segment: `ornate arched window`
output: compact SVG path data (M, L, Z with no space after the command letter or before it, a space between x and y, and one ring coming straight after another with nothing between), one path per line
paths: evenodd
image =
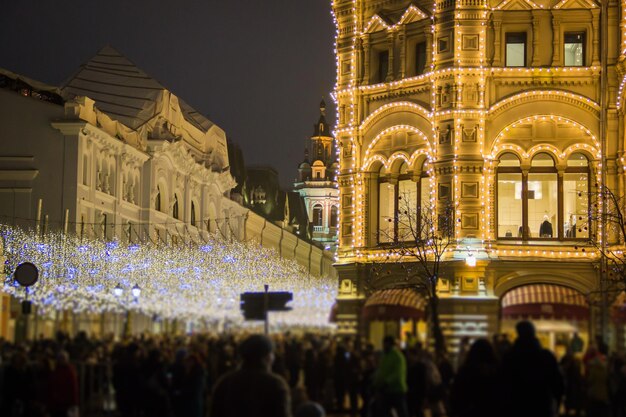
M414 241L420 227L420 213L424 210L430 210L429 200L430 188L428 184L428 176L425 162L417 174L418 181L409 171L407 163L403 161L397 173L388 173L383 167L379 173L378 186L378 243L385 243L400 241Z
M312 220L313 226L315 226L319 227L323 226L323 209L322 205L318 204L313 207L312 215L313 213Z
M179 203L177 194L174 194L174 203L172 209L172 215L175 219L179 219Z
M536 239L568 239L589 237L586 227L579 232L576 228L582 223L588 224L589 202L588 195L590 174L588 159L579 153L571 154L562 177L558 173L554 158L549 153L541 152L533 157L527 174L522 171L519 158L511 153L503 153L499 160L497 172L498 237L523 240Z
M162 207L162 199L161 190L159 186L157 186L157 191L155 199L155 210L160 211L161 211Z
M522 177L521 164L519 158L515 155L511 153L503 153L499 160L497 170L497 191L498 237L505 238L521 238L523 218L522 189Z

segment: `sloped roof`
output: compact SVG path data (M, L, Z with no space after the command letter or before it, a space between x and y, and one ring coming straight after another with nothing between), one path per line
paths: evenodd
M304 200L298 192L287 192L287 198L289 206L289 211L290 215L289 222L291 224L297 224L305 229L307 228L309 223L308 216L305 205Z
M154 117L162 110L159 108L163 93L168 90L160 83L148 75L115 49L109 46L104 46L97 54L84 64L78 70L61 88L62 93L65 98L71 98L75 96L86 96L95 101L97 108L119 122L131 128L136 129ZM205 132L214 124L201 115L185 102L179 99L181 110L185 119L197 128Z

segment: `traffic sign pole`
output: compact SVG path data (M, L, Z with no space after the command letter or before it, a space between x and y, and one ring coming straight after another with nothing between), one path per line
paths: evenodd
M264 297L264 310L265 322L265 326L264 331L265 329L265 335L269 335L269 316L268 312L269 302L269 298L268 293L269 285L265 284L264 286L265 290Z

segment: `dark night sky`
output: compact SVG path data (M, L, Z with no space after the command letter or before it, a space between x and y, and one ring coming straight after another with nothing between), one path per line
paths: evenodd
M146 72L225 130L228 136L242 147L247 164L273 165L280 173L282 186L289 186L296 174L297 165L302 159L305 140L310 135L319 115L318 104L323 94L329 106L333 100L329 97L335 79L333 48L334 29L328 0L175 0L110 0L104 1L70 0L57 1L31 0L10 1L3 0L0 17L0 67L57 86L107 43L117 49ZM334 112L329 108L329 122L334 121Z

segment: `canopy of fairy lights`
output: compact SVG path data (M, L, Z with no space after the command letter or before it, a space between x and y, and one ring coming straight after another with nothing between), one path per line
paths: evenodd
M205 244L172 246L152 243L126 243L85 238L61 233L47 233L43 236L11 227L0 226L5 262L5 276L4 291L19 298L26 297L26 290L13 281L13 271L21 262L31 262L40 269L39 281L28 289L27 298L44 311L63 310L80 313L123 312L131 310L158 317L209 322L227 322L231 325L244 324L239 306L240 293L248 291L262 291L267 283L271 291L293 291L292 312L270 315L274 326L328 326L329 313L336 296L336 284L333 278L319 278L308 275L296 262L280 258L274 250L264 248L256 243L229 241L218 236L211 236ZM132 289L137 286L141 294L134 298Z

